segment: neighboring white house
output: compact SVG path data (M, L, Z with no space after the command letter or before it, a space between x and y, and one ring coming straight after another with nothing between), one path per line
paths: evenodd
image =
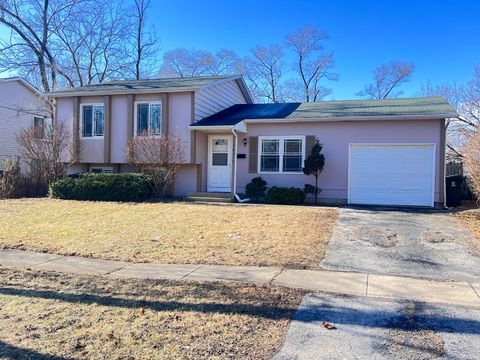
M3 160L8 159L20 159L20 150L16 140L17 135L21 129L33 125L38 125L43 126L50 117L48 110L47 103L43 94L32 85L22 78L18 77L0 79L0 171L3 166Z

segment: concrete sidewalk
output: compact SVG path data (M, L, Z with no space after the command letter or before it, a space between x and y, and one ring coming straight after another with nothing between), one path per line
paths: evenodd
M377 298L400 300L402 299L435 303L442 303L466 306L480 307L480 279L475 282L440 282L413 278L335 271L282 269L275 267L232 266L209 265L171 264L148 264L132 263L75 257L16 250L0 250L0 266L29 268L34 269L80 274L88 274L119 278L154 279L204 281L233 281L259 283L267 283L317 292L321 292Z

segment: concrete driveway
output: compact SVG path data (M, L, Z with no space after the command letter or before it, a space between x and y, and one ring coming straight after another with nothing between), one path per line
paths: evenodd
M334 270L353 271L384 274L400 275L438 280L450 280L465 281L478 280L480 276L480 257L473 253L468 247L466 241L472 235L468 232L448 213L431 211L399 210L391 210L372 208L342 208L325 257L321 264L323 268Z
M419 360L436 359L480 359L480 309L465 308L448 305L428 304L404 301L390 301L359 297L312 294L306 296L295 315L287 333L286 340L275 358L279 360L294 359L366 359L370 360L383 359ZM337 329L329 330L322 326L324 322L333 325Z

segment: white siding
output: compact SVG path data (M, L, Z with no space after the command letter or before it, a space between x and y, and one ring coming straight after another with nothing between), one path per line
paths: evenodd
M243 94L236 81L233 80L209 86L196 92L195 97L195 120L197 121L218 112L235 104L243 104L247 102Z
M2 168L3 160L7 158L16 158L20 156L20 150L15 138L21 129L33 125L33 116L42 116L46 115L46 108L40 97L30 89L25 86L19 81L0 81L0 168Z

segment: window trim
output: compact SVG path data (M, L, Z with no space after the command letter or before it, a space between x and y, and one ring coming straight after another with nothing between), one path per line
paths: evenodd
M257 157L258 155L257 164L258 174L289 174L296 175L303 174L302 170L298 172L288 171L283 171L284 146L285 140L302 140L302 158L301 162L302 168L305 160L306 135L286 135L284 136L258 136L258 146ZM263 140L279 140L279 171L262 171L261 168L262 144Z
M147 135L147 137L154 138L159 138L162 136L163 132L163 110L162 101L160 100L149 101L147 100L145 101L139 100L134 102L134 136L137 137L138 135L137 131L138 113L138 104L148 104L149 106L149 113L148 126L150 126L150 117L151 105L159 105L160 107L160 135Z
M84 140L97 139L104 139L105 131L105 104L103 103L81 103L80 106L80 117L79 121L80 139ZM94 127L95 129L94 120L94 107L99 107L97 106L102 106L103 108L104 122L104 130L103 135L99 136L100 135L94 135ZM92 106L92 136L83 136L83 119L84 107L86 106Z
M114 173L114 171L113 167L95 166L91 167L90 166L89 173L93 173L94 168L95 169L97 169L101 170L101 173Z

